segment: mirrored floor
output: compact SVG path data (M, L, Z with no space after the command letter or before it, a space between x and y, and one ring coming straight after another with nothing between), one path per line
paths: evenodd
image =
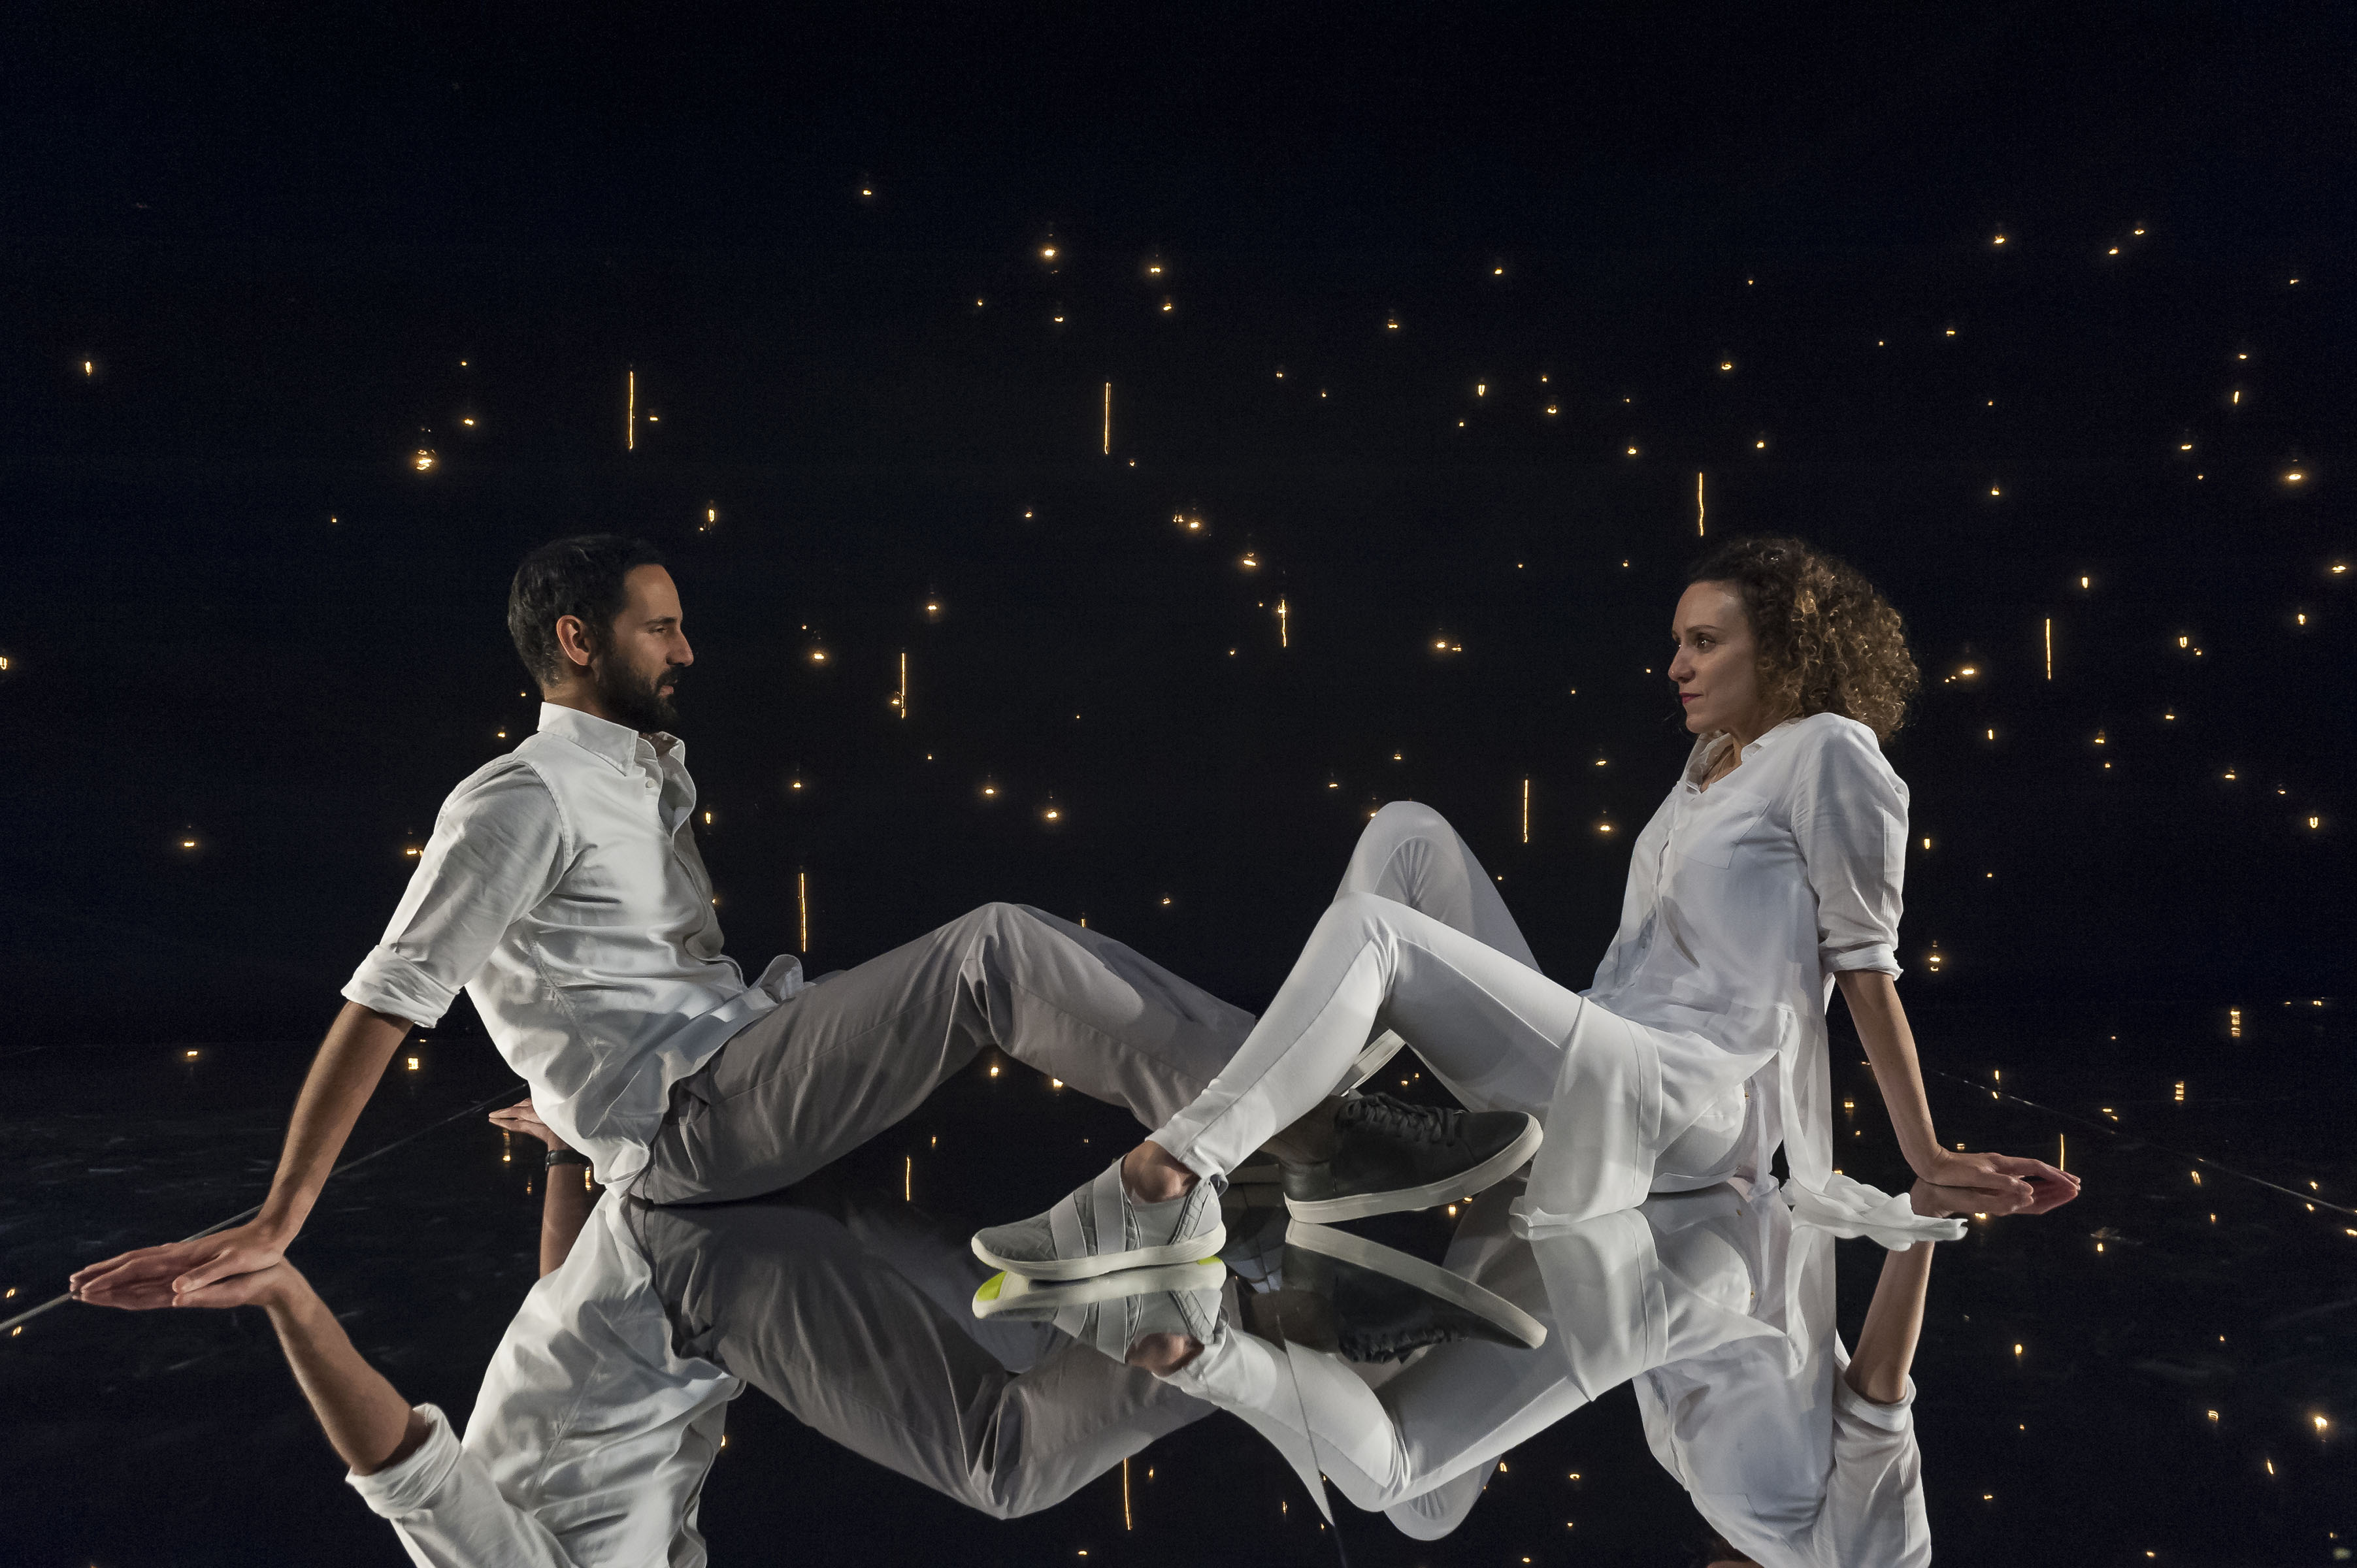
M1889 1276L1881 1245L1795 1226L1781 1205L1722 1190L1663 1200L1569 1236L1515 1240L1483 1201L1286 1238L1266 1192L1232 1191L1232 1278L1175 1280L1160 1295L974 1314L974 1227L1034 1212L1136 1137L1125 1117L994 1055L943 1088L910 1120L803 1187L747 1206L653 1212L605 1202L584 1235L668 1321L681 1362L720 1361L752 1387L730 1404L698 1512L714 1561L1080 1563L1688 1563L1707 1561L1714 1531L1766 1562L1867 1562L1916 1530L1948 1562L2245 1563L2344 1561L2357 1536L2348 1419L2357 1418L2357 1165L2347 1150L2346 1027L2329 998L2272 998L2242 1013L2164 1006L2022 1018L1924 1008L1921 1026L1945 1138L2060 1161L2086 1181L2081 1198L2044 1216L1978 1220L1932 1251L1907 1415L1837 1397L1831 1382ZM403 1563L394 1533L346 1487L258 1312L116 1314L71 1304L14 1326L0 1343L7 1425L0 1544L26 1563ZM537 1146L507 1138L471 1107L503 1102L512 1082L479 1039L420 1042L350 1144L371 1158L332 1184L296 1256L363 1354L414 1402L437 1403L461 1427L534 1274L543 1176ZM307 1049L253 1042L92 1054L57 1047L0 1059L9 1181L0 1191L0 1316L39 1305L78 1262L220 1220L260 1197ZM1836 1044L1835 1108L1849 1174L1891 1187L1904 1173L1866 1074ZM1197 1327L1210 1348L1168 1382L1099 1353L1136 1328ZM1410 1099L1437 1098L1404 1054L1379 1086ZM1400 1361L1354 1361L1422 1336L1442 1340ZM1434 1284L1435 1264L1483 1290ZM1269 1309L1277 1287L1308 1315Z

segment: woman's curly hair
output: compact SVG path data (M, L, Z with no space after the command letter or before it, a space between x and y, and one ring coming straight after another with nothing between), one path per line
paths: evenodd
M1734 539L1718 546L1690 570L1687 582L1724 582L1737 588L1758 643L1758 669L1768 712L1804 715L1830 711L1867 725L1881 742L1900 726L1921 680L1907 645L1901 617L1856 568L1794 538Z

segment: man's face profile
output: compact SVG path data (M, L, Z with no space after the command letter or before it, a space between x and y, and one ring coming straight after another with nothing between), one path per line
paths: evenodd
M590 655L588 676L600 705L611 720L644 733L665 730L678 718L673 698L680 676L694 659L682 629L683 615L674 581L663 567L651 564L635 567L625 576L626 603Z

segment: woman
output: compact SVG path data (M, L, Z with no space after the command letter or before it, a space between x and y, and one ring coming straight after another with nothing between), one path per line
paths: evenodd
M1437 813L1397 804L1378 814L1340 892L1267 1011L1205 1093L1101 1176L1035 1219L979 1232L974 1251L993 1265L1036 1279L1073 1280L1204 1255L1221 1243L1216 1193L1228 1173L1267 1142L1285 1163L1288 1207L1304 1219L1346 1219L1467 1196L1512 1172L1544 1134L1516 1215L1526 1230L1577 1222L1669 1192L1767 1176L1775 1147L1785 1147L1795 1208L1827 1224L1873 1218L1903 1227L1907 1205L1834 1169L1824 1013L1835 987L1843 990L1909 1165L1925 1183L2028 1197L2032 1184L2077 1184L2042 1161L1946 1148L1937 1136L1894 977L1909 797L1879 750L1919 683L1898 615L1856 570L1792 539L1724 544L1695 569L1674 613L1671 677L1695 743L1681 779L1634 844L1621 924L1590 991L1579 995L1540 975L1486 873ZM1373 1096L1332 1100L1369 1038L1385 1027L1403 1035L1469 1112L1435 1112Z

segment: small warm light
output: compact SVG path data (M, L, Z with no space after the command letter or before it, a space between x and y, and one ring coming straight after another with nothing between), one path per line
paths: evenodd
M430 471L436 464L436 455L429 449L421 448L414 452L412 458L412 466L416 471L423 472Z
M2018 1358L2023 1355L2024 1351L2024 1346L2019 1343L2016 1343L2014 1347L2014 1353Z
M461 417L460 423L465 426L472 427L477 422L470 416Z
M1477 396L1486 396L1486 382L1482 383L1477 383L1476 392Z
M2007 236L2000 233L1993 237L1992 244L2001 246L2007 242Z
M2117 255L2120 250L2116 247L2110 247L2107 253L2111 255Z
M1166 313L1175 310L1175 302L1167 298L1162 302L1161 308Z
M1053 822L1060 820L1060 813L1056 808L1049 808L1043 812L1044 820Z
M1952 338L1956 336L1956 329L1953 328L1946 328L1944 335Z
M982 789L981 793L986 797L995 797L996 792L995 785L985 784Z
M1043 247L1042 254L1043 258L1052 260L1057 254L1057 249L1052 246Z
M2177 640L2178 645L2181 650L2190 647L2190 636L2179 636Z
M1161 906L1169 906L1172 902L1171 897L1166 896L1160 899Z
M416 858L422 856L422 850L420 846L412 845L404 847L403 853L404 857Z
M1631 445L1626 448L1626 455L1632 456L1637 456L1639 451L1638 446Z
M2312 1416L2313 1425L2319 1435L2328 1431L2329 1423L2327 1419L2319 1414Z
M2304 478L2304 475L2301 471L2295 470L2287 472L2285 476L2287 482L2297 483L2301 482Z
M2091 579L2085 575L2081 576L2081 585L2083 590L2088 589L2091 585Z
M1556 405L1550 404L1545 408L1544 413L1549 416L1554 416L1557 414L1558 409Z
M988 1070L988 1076L995 1077L998 1076L1000 1069L996 1065L992 1065Z
M197 841L191 838L182 840L180 845L184 849L193 849L197 847Z
M1992 486L1989 492L1994 497L2001 494L1999 488L1996 486Z
M1722 360L1718 368L1723 372L1731 371L1734 368L1732 360Z
M188 1049L184 1052L184 1058L193 1060L199 1058L200 1053L196 1049Z
M418 1070L420 1067L420 1057L411 1056L406 1058L406 1066L409 1070Z
M822 664L827 661L827 652L823 649L813 649L809 656L813 663Z

